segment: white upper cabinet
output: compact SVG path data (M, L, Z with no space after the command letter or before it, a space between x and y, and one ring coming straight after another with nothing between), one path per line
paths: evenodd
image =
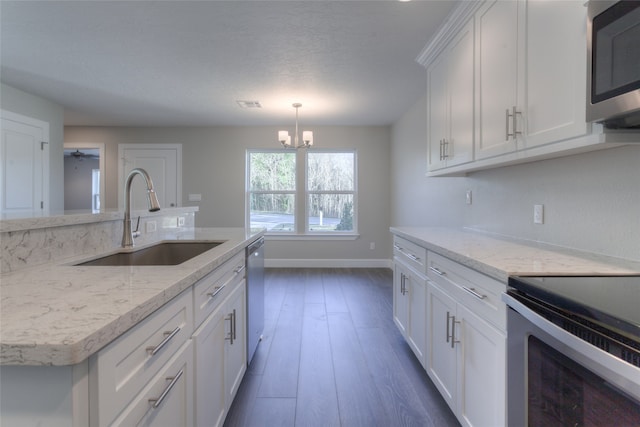
M476 158L480 159L506 153L516 149L516 139L513 135L513 121L509 114L513 114L513 109L518 110L517 90L518 82L518 11L523 5L519 2L513 1L491 0L484 3L481 9L476 13L477 27L476 43L478 54L476 64L476 73L478 78L476 111L477 123L477 143Z
M576 0L488 0L473 2L461 2L443 27L416 59L427 68L428 84L428 175L459 175L467 172L610 147L640 141L637 131L612 131L586 122L586 8L583 1Z
M474 118L474 22L472 18L458 34L437 57L428 70L428 81L429 101L428 105L429 165L430 171L465 163L473 160L474 138L473 122Z
M529 148L585 135L591 130L585 119L586 90L586 8L582 1L562 1L528 0L526 4L526 35L522 38L525 44L522 48L525 54L525 66L523 75L524 93L523 137L525 148Z

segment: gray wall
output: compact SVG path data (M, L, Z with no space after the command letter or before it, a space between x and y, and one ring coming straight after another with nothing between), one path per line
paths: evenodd
M49 185L50 211L57 212L64 210L64 167L63 163L64 119L64 110L61 106L43 98L25 92L4 84L0 84L0 103L1 109L44 121L49 123L50 137L49 145L50 161L50 176Z
M66 127L65 132L65 142L87 142L106 143L106 207L117 207L117 143L183 143L183 206L195 205L186 201L189 193L202 194L202 201L197 204L200 210L196 217L196 227L244 227L246 150L250 148L280 148L276 138L278 127L158 128L97 127ZM271 240L267 247L269 259L327 260L385 260L390 258L391 237L388 230L390 222L390 174L389 153L391 136L389 127L318 127L309 129L314 131L314 140L318 148L356 148L358 157L359 211L358 223L360 238L354 241L291 241ZM371 242L375 242L375 250L369 249Z
M472 227L490 232L623 258L640 260L640 144L473 173L463 178L423 178L426 171L425 131L422 127L426 116L424 98L406 113L393 127L392 158L392 225L437 225L448 224ZM542 225L533 224L533 204L544 204L546 222ZM473 192L472 206L465 205L465 193L468 188Z

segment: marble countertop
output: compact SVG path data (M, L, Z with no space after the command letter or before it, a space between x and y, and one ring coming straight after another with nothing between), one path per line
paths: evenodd
M83 361L240 251L263 234L263 230L246 230L242 228L196 228L185 237L178 235L173 237L179 240L225 240L223 244L212 249L177 266L137 266L115 267L77 266L71 265L90 257L86 255L5 274L0 277L0 365L72 365Z
M391 232L430 250L505 283L510 275L533 276L572 275L579 276L634 275L640 274L640 262L610 257L527 241L512 239L465 229L418 227L392 227Z

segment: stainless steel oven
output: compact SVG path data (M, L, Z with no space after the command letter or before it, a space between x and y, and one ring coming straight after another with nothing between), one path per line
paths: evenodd
M640 277L511 277L507 293L502 295L509 308L507 318L508 426L640 426Z

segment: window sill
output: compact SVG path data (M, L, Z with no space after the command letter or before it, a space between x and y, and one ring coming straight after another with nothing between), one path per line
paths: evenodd
M296 240L309 240L324 241L355 240L359 238L359 234L351 234L353 233L345 234L314 234L310 233L306 234L293 234L295 233L287 234L284 233L280 234L271 233L273 234L266 234L265 237L266 240L275 240L279 241Z

